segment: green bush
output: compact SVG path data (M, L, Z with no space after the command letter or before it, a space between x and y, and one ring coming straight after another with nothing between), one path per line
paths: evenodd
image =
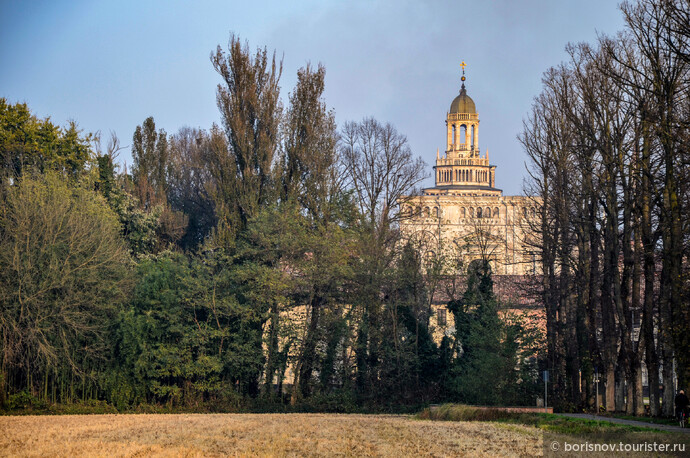
M16 410L25 409L29 410L45 408L45 403L40 400L34 396L26 390L23 390L17 393L9 395L7 400L6 407L9 411Z

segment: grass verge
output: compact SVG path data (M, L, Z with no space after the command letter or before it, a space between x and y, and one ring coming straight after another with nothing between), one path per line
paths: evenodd
M627 456L629 451L642 452L634 456L687 456L687 452L690 448L690 435L679 432L670 432L628 425L615 424L610 422L567 417L551 414L531 412L509 412L498 409L487 409L455 404L445 404L437 407L425 409L416 416L420 419L441 420L464 422L490 422L497 426L509 429L524 427L534 427L541 431L542 456L582 456L582 452L587 452L587 456Z
M604 431L627 432L649 432L648 428L634 426L615 424L609 422L565 417L553 414L529 412L509 412L499 409L488 409L456 404L444 404L437 407L424 409L416 417L420 419L455 421L482 421L519 424L536 427L543 430L559 434L573 435L598 434Z

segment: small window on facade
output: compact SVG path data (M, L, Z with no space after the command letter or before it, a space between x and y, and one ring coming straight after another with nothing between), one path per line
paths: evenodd
M446 310L440 307L437 311L437 322L438 326L446 326L447 322Z
M499 216L499 209L500 208L496 207L494 209L494 218L498 218Z
M476 211L477 211L476 216L477 214L477 218L482 218L482 208L480 207L478 207Z

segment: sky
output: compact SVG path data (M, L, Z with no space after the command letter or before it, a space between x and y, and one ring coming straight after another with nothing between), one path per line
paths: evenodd
M445 116L460 88L461 62L466 62L467 93L475 102L480 121L479 136L482 155L488 148L492 164L496 164L496 186L509 196L522 194L526 157L517 139L534 98L541 92L541 76L549 68L567 60L567 43L595 42L599 34L613 35L625 27L616 0L436 0L174 1L121 0L117 1L0 0L0 95L11 103L26 102L34 114L63 126L72 119L86 132L100 132L105 140L114 131L125 148L118 159L131 165L130 147L133 131L149 116L153 116L157 126L171 134L184 126L206 128L221 121L216 102L216 87L222 81L211 65L210 55L219 45L226 50L230 33L237 35L253 49L265 47L284 61L280 92L285 102L296 81L297 70L309 63L322 63L326 69L325 103L334 110L339 125L371 116L395 126L407 138L414 154L424 159L431 175L437 149L445 149ZM423 185L434 186L431 177Z

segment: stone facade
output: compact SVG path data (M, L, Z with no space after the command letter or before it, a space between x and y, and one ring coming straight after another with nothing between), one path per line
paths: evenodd
M536 201L526 196L503 196L502 190L495 187L495 165L490 164L488 151L482 156L479 146L479 119L474 102L466 93L464 73L460 93L453 101L446 117L446 151L441 155L438 151L434 168L435 187L424 189L421 195L408 197L402 200L400 230L406 238L417 240L426 260L443 253L459 257L465 267L474 259L489 258L494 275L524 276L538 273L538 267L529 230L536 214L535 209Z

